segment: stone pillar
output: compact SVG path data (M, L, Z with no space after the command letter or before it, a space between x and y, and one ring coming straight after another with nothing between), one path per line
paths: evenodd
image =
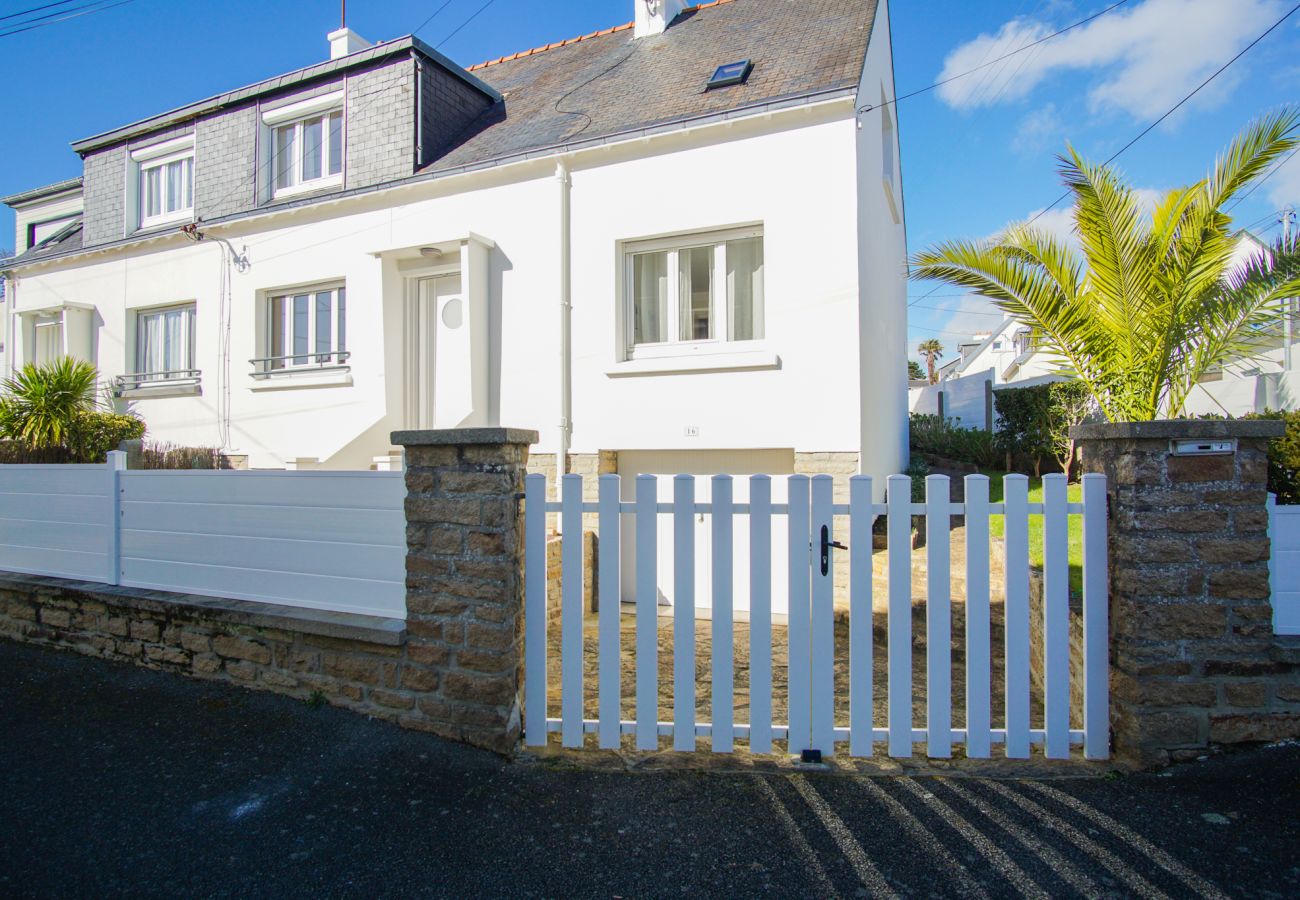
M1279 661L1279 641L1272 635L1266 497L1268 440L1284 433L1277 421L1204 420L1084 425L1071 430L1082 448L1083 470L1107 475L1109 510L1112 726L1117 758L1146 768L1201 754L1213 744L1276 738L1300 732L1297 704L1285 701L1297 677L1296 666ZM1179 442L1225 442L1222 452L1189 455Z
M392 443L406 448L407 587L407 659L436 674L436 684L418 700L422 729L508 755L520 738L523 665L523 530L521 497L529 447L538 437L537 432L502 427L393 432Z

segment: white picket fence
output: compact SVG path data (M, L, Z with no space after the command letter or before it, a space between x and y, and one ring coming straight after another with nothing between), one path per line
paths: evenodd
M113 584L386 617L405 618L405 486L402 472L126 471L123 457L113 453L106 465L0 465L0 569Z
M1271 552L1269 564L1274 633L1282 635L1300 635L1300 505L1278 505L1274 496L1270 494L1268 500Z
M871 756L874 743L885 743L890 757L911 757L914 743L923 742L930 757L950 757L956 743L971 757L989 757L998 743L1008 758L1028 758L1031 745L1042 745L1047 758L1067 758L1072 744L1082 744L1087 759L1106 759L1109 753L1106 503L1104 475L1085 475L1082 503L1068 503L1065 476L1045 476L1042 503L1029 503L1027 477L1012 474L1004 479L1004 502L990 503L988 477L966 476L964 503L951 503L947 476L929 476L925 503L912 503L908 476L889 477L886 504L873 503L871 477L852 477L849 504L834 503L831 476L789 476L787 504L772 503L772 478L750 476L748 503L734 503L731 476L712 476L711 503L697 503L694 476L674 475L673 502L658 502L656 476L637 476L633 501L621 501L619 475L600 476L597 502L583 502L583 477L564 475L559 502L547 502L544 475L526 477L525 743L545 746L548 732L559 731L565 747L582 748L585 734L595 732L600 748L619 748L623 734L634 735L637 750L658 750L661 737L671 737L673 750L694 751L697 738L710 737L713 752L731 752L739 738L755 753L772 753L773 740L785 740L788 753L816 750L827 756L846 741L850 756ZM624 718L621 695L620 603L601 601L598 615L597 718L584 719L583 542L565 540L561 560L560 716L548 716L546 513L559 512L563 534L580 534L584 512L598 514L599 597L619 597L621 529L632 528L635 536L635 717ZM697 516L709 516L712 541L712 722L697 721L696 695L694 531ZM736 723L734 713L733 520L749 516L750 722ZM888 517L887 714L885 723L873 722L872 523L880 514ZM965 728L952 727L950 531L954 515L964 516L966 541ZM921 728L913 721L911 521L926 516L926 721ZM789 553L788 723L772 721L771 560L777 552ZM1043 727L1031 727L1029 517L1041 515L1044 528ZM672 720L659 720L656 558L661 551L674 554L673 606L692 613L674 617ZM833 543L847 536L850 559L848 721L835 717ZM1083 671L1070 672L1068 518L1083 516ZM1004 517L1005 652L1002 661L991 658L990 520ZM991 666L1005 666L1005 706L1003 727L992 727ZM1070 722L1070 678L1083 679L1082 722ZM656 521L661 514L673 517L673 547L658 548ZM772 520L787 517L788 547L771 546ZM834 516L850 516L849 535L836 535Z

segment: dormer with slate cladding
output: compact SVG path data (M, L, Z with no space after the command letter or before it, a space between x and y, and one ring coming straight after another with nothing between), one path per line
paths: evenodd
M220 95L72 144L84 161L84 247L108 244L141 234L171 230L191 221L213 222L259 209L307 201L326 194L363 189L408 178L452 148L470 124L501 99L497 91L415 38L407 36Z

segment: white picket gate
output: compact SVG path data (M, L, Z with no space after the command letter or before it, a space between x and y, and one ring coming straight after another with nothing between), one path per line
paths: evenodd
M874 503L870 476L851 478L849 504L834 503L831 476L788 476L788 504L773 503L770 476L750 476L748 503L734 503L731 475L712 476L711 503L697 502L693 475L674 475L673 502L659 502L655 475L638 475L634 501L620 501L619 475L600 475L597 502L583 502L583 476L564 475L559 502L547 502L545 475L526 477L525 743L545 746L548 732L559 731L565 747L582 748L586 733L596 732L600 748L619 748L623 734L634 735L637 750L658 750L661 737L671 737L673 750L694 751L698 737L709 737L714 752L730 752L739 738L755 753L772 753L773 740L784 740L791 755L814 749L829 757L845 741L851 756L871 756L875 742L886 743L889 756L907 758L921 741L930 757L950 757L955 743L970 757L990 757L993 744L1002 744L1006 758L1027 758L1032 745L1042 745L1047 758L1067 758L1072 744L1082 744L1087 759L1107 759L1109 752L1106 503L1104 475L1084 475L1082 503L1068 502L1065 476L1045 476L1042 503L1030 503L1026 476L1005 476L1003 503L991 503L987 476L965 477L965 503L951 503L948 477L928 476L925 503L912 503L910 477L890 476L886 504ZM635 717L623 718L620 603L600 602L597 632L597 718L584 719L583 541L565 540L561 560L560 716L547 716L547 513L559 513L563 534L580 534L584 512L598 515L598 596L619 598L621 529L633 528L635 539ZM696 516L709 517L712 541L712 721L697 721L694 555ZM749 515L750 722L736 723L734 713L733 520ZM887 721L873 722L872 523L880 515L888 517ZM964 516L966 541L965 728L952 727L950 528L956 515ZM926 720L922 728L913 722L911 517L926 518ZM772 722L771 559L778 552L789 553L788 723ZM1004 517L1005 705L1003 727L993 727L990 589L990 517ZM1044 558L1042 727L1031 727L1031 657L1029 517L1042 517ZM692 613L673 618L673 719L659 720L657 553L674 554L673 607ZM834 549L850 554L848 721L835 720ZM1070 672L1068 518L1083 516L1083 671ZM1070 721L1070 678L1083 679L1082 722ZM672 548L658 547L656 522L660 514L673 517ZM786 516L789 547L771 547L772 517ZM849 516L849 534L836 536L834 516Z

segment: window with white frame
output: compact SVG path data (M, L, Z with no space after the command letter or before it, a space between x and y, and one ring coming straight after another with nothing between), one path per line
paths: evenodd
M254 361L257 374L265 375L273 372L341 365L348 357L346 346L346 292L343 286L325 286L269 296L266 303L266 326L267 344L265 357Z
M624 245L625 308L627 353L628 357L666 355L681 351L685 345L720 344L760 340L764 337L763 235L760 228L745 228L650 241L632 242Z
M323 109L289 121L280 121L280 116L271 114L267 116L270 127L270 151L272 159L272 193L276 196L314 189L342 183L343 159L343 112L339 109Z
M57 313L52 315L43 315L35 317L33 323L34 343L31 361L38 365L46 365L66 355L64 348L64 326L62 314Z
M193 213L194 145L192 137L185 137L132 152L132 158L136 166L136 210L138 227L144 228L191 218Z
M130 387L140 387L158 383L171 383L197 380L199 376L195 363L195 328L196 308L193 303L163 308L141 310L136 313L136 337L135 374L123 377Z

